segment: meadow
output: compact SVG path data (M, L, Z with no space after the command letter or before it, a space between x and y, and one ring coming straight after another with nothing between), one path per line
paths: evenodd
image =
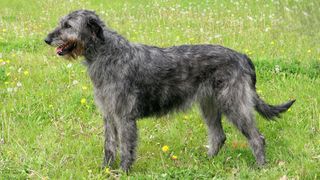
M269 1L257 0L248 1L242 0L209 0L205 1L189 0L184 1L172 0L119 0L115 1L89 0L31 0L27 1L15 0L0 0L0 7L0 179L129 179L293 179L320 179L320 11L320 0L273 0ZM185 44L219 44L250 55L256 67L258 92L269 104L278 104L293 98L298 100L281 118L274 121L267 121L257 114L257 125L266 139L266 155L268 163L264 168L258 168L245 138L223 117L223 124L227 138L226 143L216 158L209 159L206 154L207 134L196 104L186 112L177 112L158 118L146 118L138 122L140 138L137 159L129 175L118 170L119 159L116 166L100 170L103 156L103 120L93 101L92 86L80 59L70 62L56 56L53 48L48 47L43 41L47 33L57 25L59 18L75 9L93 9L106 21L107 25L131 41L163 47Z

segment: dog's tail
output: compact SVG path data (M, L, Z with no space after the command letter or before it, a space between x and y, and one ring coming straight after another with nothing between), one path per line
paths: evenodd
M256 86L255 88L256 83L256 79L255 68L253 64L251 59L248 56L244 55L247 61L250 73L252 85L252 89L254 89L254 102L256 111L261 115L267 119L270 120L274 119L276 117L280 117L280 113L282 113L288 110L293 104L296 100L295 99L279 105L270 105L264 102L259 96L256 92Z
M294 99L280 105L270 105L266 103L257 95L256 95L254 99L255 103L255 108L259 114L266 118L266 119L271 120L275 118L276 117L280 117L280 113L282 113L288 110L296 100Z

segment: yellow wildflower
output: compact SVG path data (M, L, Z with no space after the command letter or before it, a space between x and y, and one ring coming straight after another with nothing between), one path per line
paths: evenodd
M179 158L175 155L172 155L171 158L173 160L177 160Z
M311 53L311 49L310 49L306 52Z
M28 71L24 71L24 75L28 76L29 74L29 72Z
M111 173L109 168L105 168L105 171L103 171L107 174L110 174Z
M85 86L82 86L83 91L84 90L85 90L89 89Z
M276 43L273 41L271 41L271 45L274 45Z
M87 103L86 99L84 98L81 99L81 104L84 105Z
M4 32L8 31L6 29L2 29L3 33Z
M162 147L162 151L165 152L167 152L169 150L169 146L166 145Z

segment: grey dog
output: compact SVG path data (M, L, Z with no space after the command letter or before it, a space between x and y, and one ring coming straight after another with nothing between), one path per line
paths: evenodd
M264 138L256 127L253 113L254 109L267 119L272 119L284 112L293 104L295 100L279 105L268 105L257 95L255 86L256 82L255 68L251 60L245 55L219 45L184 45L165 48L132 43L106 26L102 20L92 11L84 10L77 10L63 17L56 29L49 33L45 40L47 44L56 47L57 54L61 56L75 58L79 56L84 56L90 78L93 82L95 101L103 115L105 126L104 166L112 164L115 159L117 148L120 148L121 161L120 165L123 170L128 171L135 160L135 151L137 143L137 129L136 120L143 117L161 115L190 106L194 101L198 102L201 111L208 128L209 156L215 156L224 144L226 137L221 124L221 116L225 115L229 121L235 125L248 140L258 165L265 165L265 143Z

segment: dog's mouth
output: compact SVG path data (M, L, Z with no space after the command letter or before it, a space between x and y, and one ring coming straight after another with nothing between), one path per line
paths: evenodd
M72 42L68 42L66 43L65 43L61 45L56 48L56 52L59 56L63 56L73 51L76 47L76 43Z

